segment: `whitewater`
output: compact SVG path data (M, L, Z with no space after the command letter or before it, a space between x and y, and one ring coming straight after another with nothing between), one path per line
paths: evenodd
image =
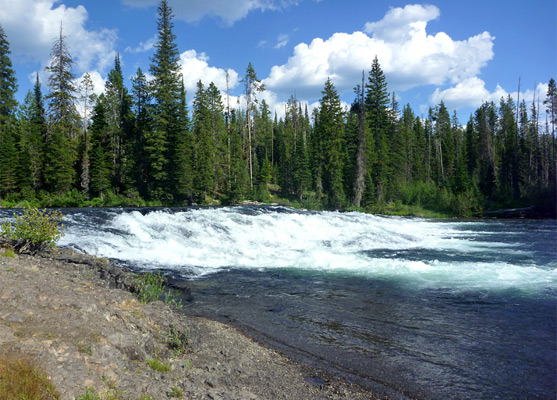
M557 397L557 230L555 221L513 220L439 220L371 215L354 212L318 212L275 206L243 206L212 208L64 209L64 236L58 244L109 259L116 264L141 272L160 270L174 278L186 280L194 299L182 311L232 323L259 341L276 348L296 360L367 387L376 394L396 399L427 399L472 398L476 399L553 398ZM0 210L0 217L9 217L12 211Z
M66 236L60 241L60 245L74 247L85 252L125 262L142 269L171 269L185 278L196 278L230 268L253 269L295 269L400 281L414 286L435 288L446 287L461 290L476 288L493 289L517 288L527 290L542 290L555 287L557 280L557 260L536 260L533 252L521 242L522 232L501 229L497 222L467 222L437 221L415 218L377 216L353 212L349 213L297 211L282 207L232 207L228 208L210 208L173 211L167 209L151 211L139 210L124 212L117 210L98 211L105 217L100 224L92 224L87 213L77 212L66 216Z

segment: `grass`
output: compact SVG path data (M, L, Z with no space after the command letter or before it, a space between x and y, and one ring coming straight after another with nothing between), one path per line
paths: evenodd
M16 254L14 250L10 248L5 248L0 255L3 257L14 258L16 257Z
M172 367L168 364L160 361L161 360L155 359L151 359L147 360L147 363L151 369L152 369L159 372L164 373L170 372L171 368Z
M14 357L0 357L0 399L5 400L59 400L60 396L48 377L34 365L31 361L24 359L17 359Z

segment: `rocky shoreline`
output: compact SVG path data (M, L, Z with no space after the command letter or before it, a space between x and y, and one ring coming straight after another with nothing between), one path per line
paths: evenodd
M168 398L228 400L283 399L373 399L377 397L360 387L291 361L277 351L266 348L229 325L202 318L189 316L160 301L142 305L131 292L135 291L133 272L112 265L105 260L81 254L68 249L57 249L33 255L19 255L14 258L0 256L0 355L9 354L30 359L48 375L63 399L72 400L84 394L87 388L94 387L97 393L117 393L120 399L164 399ZM178 334L188 338L186 349L178 354L171 345ZM164 367L153 369L155 361ZM182 293L188 289L181 286Z

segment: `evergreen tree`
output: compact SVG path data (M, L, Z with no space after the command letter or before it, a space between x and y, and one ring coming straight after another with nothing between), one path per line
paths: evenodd
M74 85L75 77L72 71L72 67L74 63L66 43L66 38L63 34L62 26L61 25L59 37L54 41L51 53L51 64L46 68L50 75L48 81L50 92L46 97L49 102L49 112L50 120L56 124L62 124L71 137L75 139L76 131L75 124L78 118L75 107L76 95L76 89Z
M112 171L111 158L112 153L110 129L110 107L104 94L100 94L93 111L91 131L91 153L90 157L91 162L90 175L90 188L92 196L103 198L112 187L111 182Z
M193 105L193 114L194 128L193 132L194 142L194 163L195 167L194 176L194 187L200 200L204 201L206 197L214 188L214 176L212 158L215 146L211 129L211 116L209 108L209 101L208 94L202 82L198 80L197 89Z
M9 44L5 32L0 24L0 195L2 196L14 191L17 189L17 154L16 150L17 138L14 113L16 108L17 103L14 96L17 89L17 82L10 57Z
M16 108L17 103L15 99L15 94L17 90L17 81L10 57L9 43L6 35L1 25L0 26L0 129L2 129L2 125L5 123L8 116L13 115ZM0 141L2 132L0 131Z
M153 76L151 92L153 99L153 126L151 131L146 132L145 141L145 150L147 158L148 172L148 187L149 197L156 199L169 199L172 195L172 188L168 189L169 177L168 168L169 162L172 166L170 150L174 145L169 143L181 134L180 129L182 125L180 121L181 107L181 84L182 80L180 72L179 53L175 41L176 37L173 32L172 11L166 0L161 0L158 9L158 40L155 46L156 51L151 60L150 72Z
M327 203L330 208L340 208L344 205L345 197L342 178L343 164L342 150L344 134L344 114L341 106L339 96L329 77L326 82L320 102L319 116L318 123L315 128L319 133L323 148L323 191L327 198Z
M42 187L44 143L43 139L44 123L41 117L42 112L35 93L30 90L27 94L19 116L20 131L19 150L19 185L22 191L36 191Z
M75 175L74 163L76 158L77 137L79 118L75 107L76 91L74 84L75 76L72 72L73 61L68 49L61 25L59 38L54 42L51 53L51 63L47 70L50 74L48 82L50 91L46 98L49 102L49 114L50 120L49 131L46 142L45 153L45 166L44 177L47 188L52 192L60 194L70 190L74 181Z
M366 191L372 191L375 187L375 194L368 193L366 197L368 201L372 199L379 203L383 203L385 199L385 187L387 183L389 160L388 136L390 129L388 106L389 106L389 95L387 89L387 85L385 76L379 64L376 56L373 61L366 86L366 95L365 102L367 121L370 133L367 143L367 150L368 178L366 184ZM369 185L373 179L374 187ZM372 204L365 204L368 206Z
M145 153L146 138L149 132L152 128L152 101L147 80L145 75L139 67L136 74L132 79L132 89L133 127L126 143L127 147L127 154L131 155L126 160L126 180L127 190L137 190L142 197L148 197L147 187L148 171L147 156Z
M193 161L192 156L193 148L192 135L190 131L190 121L186 101L186 90L182 81L180 91L180 111L178 123L178 129L173 133L175 134L170 143L170 177L174 198L180 200L191 199L193 192Z

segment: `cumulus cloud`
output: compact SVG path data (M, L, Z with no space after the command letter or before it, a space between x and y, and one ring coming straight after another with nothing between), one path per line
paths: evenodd
M246 17L250 12L258 10L262 11L273 10L279 10L289 6L298 4L298 0L213 0L209 1L205 0L169 0L169 3L177 17L191 23L199 21L207 16L211 17L215 17L221 20L227 25L232 25L237 21ZM158 4L158 0L122 0L124 4L131 6L141 7Z
M308 98L317 98L327 77L331 77L340 93L349 92L360 79L362 69L368 71L376 55L389 82L389 88L398 91L426 85L456 84L476 76L489 60L493 58L493 38L487 31L461 41L454 40L446 33L440 32L433 35L427 32L427 22L440 17L440 11L436 6L408 5L403 8L393 8L379 21L366 24L364 30L351 33L336 33L327 39L317 38L308 44L301 43L294 47L294 53L285 64L274 66L265 82L270 89L283 93L295 90Z
M456 85L444 90L436 89L429 99L431 104L439 104L442 100L449 109L472 108L478 107L484 102L492 102L499 104L500 99L509 96L516 102L518 95L518 91L509 93L498 84L493 91L489 91L485 86L485 82L481 79L477 77L472 77L456 84ZM542 104L545 99L547 91L548 83L538 83L535 90L529 89L520 93L520 101L525 100L528 104L539 99Z
M208 65L209 57L204 53L198 53L194 50L189 50L181 54L180 59L182 67L181 69L186 89L189 93L195 93L197 81L201 80L205 86L209 85L212 81L221 91L226 91L226 74L227 70ZM228 69L229 79L229 89L235 88L239 81L239 77L236 71Z
M108 29L90 30L85 27L88 17L87 11L84 6L69 7L54 0L0 0L0 18L3 27L7 34L13 56L25 61L38 62L44 67L49 64L49 57L53 41L59 36L61 23L63 27L63 33L66 37L69 49L76 63L77 72L82 72L91 69L103 70L112 64L115 55L116 31Z

